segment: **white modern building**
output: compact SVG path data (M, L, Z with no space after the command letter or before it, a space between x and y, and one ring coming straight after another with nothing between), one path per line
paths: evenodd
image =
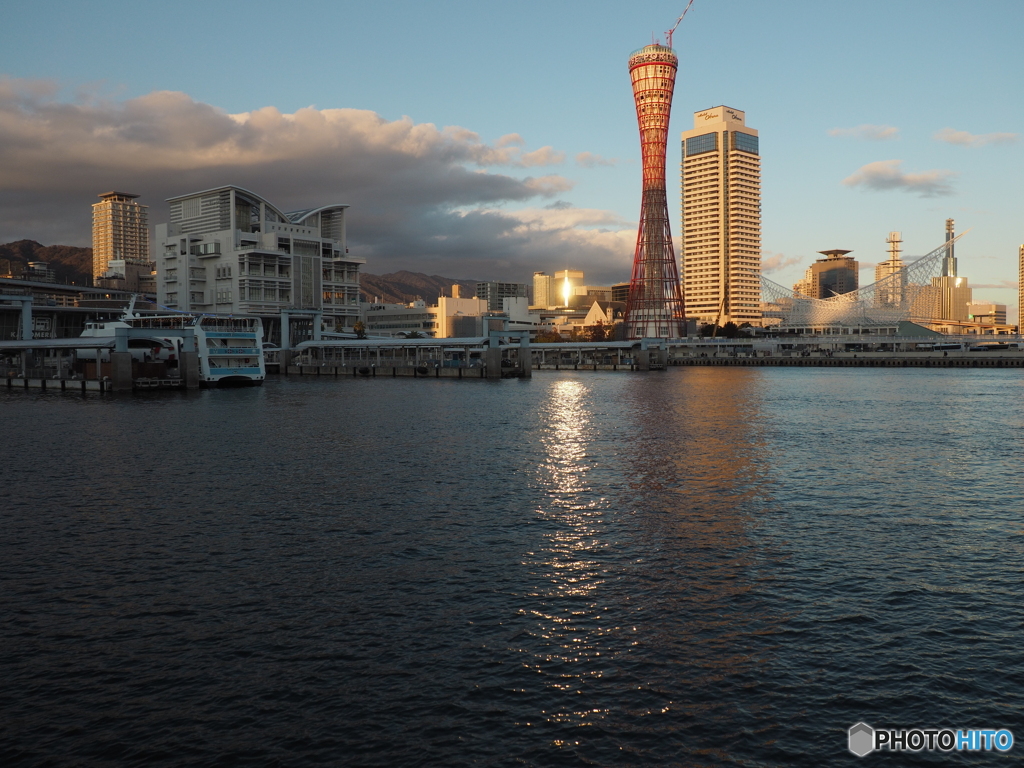
M321 321L325 331L348 331L359 317L359 270L365 259L349 256L346 241L346 205L330 205L286 213L254 193L231 185L170 198L170 222L156 226L157 293L159 303L174 310L214 313L239 313L263 316L307 314L308 322Z

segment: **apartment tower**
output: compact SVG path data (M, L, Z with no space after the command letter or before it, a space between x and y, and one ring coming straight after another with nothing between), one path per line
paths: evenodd
M127 264L143 267L147 273L151 265L148 219L148 207L135 201L138 195L113 191L99 195L101 202L93 204L93 279L102 278L110 269L110 261L123 262L121 269Z
M694 129L682 133L682 251L684 295L688 315L703 323L723 325L727 322L760 324L761 227L760 222L760 165L758 132L745 125L745 113L724 105L694 113Z

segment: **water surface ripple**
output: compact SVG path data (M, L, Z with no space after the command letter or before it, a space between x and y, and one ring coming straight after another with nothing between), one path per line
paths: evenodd
M1022 630L1024 525L1021 521L1024 383L1018 371L692 369L646 374L540 373L530 382L272 379L261 389L110 397L0 391L4 451L0 524L0 764L21 766L250 765L820 766L858 763L846 750L845 729L860 719L877 726L1008 727L1024 740ZM899 757L901 764L939 764L951 756L923 753Z

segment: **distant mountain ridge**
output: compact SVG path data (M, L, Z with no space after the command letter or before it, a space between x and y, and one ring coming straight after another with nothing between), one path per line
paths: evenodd
M462 296L469 297L475 295L476 280L457 279L402 270L398 272L381 275L366 273L360 274L360 287L363 298L368 302L380 301L386 303L406 303L419 299L426 301L428 305L436 304L438 297L442 295L451 296L452 285L457 284L462 288Z
M84 285L90 285L92 272L92 248L60 245L45 246L35 241L27 239L0 245L0 273L6 274L8 267L13 275L25 273L29 261L43 261L48 263L50 269L54 271L57 282Z

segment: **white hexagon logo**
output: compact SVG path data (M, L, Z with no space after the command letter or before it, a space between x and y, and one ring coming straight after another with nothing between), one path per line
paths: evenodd
M863 757L873 751L874 729L870 726L862 722L858 722L848 730L848 745L849 751L859 757Z

